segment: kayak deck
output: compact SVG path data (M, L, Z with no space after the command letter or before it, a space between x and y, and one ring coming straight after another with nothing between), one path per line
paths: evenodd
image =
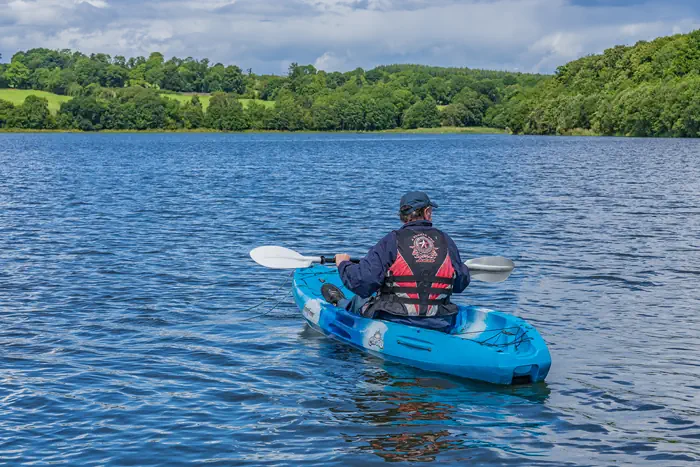
M295 300L308 324L324 334L363 350L378 357L424 369L497 384L518 384L544 381L551 366L551 358L545 342L534 328L525 321L515 316L474 306L460 306L455 325L450 334L379 320L365 318L352 314L325 301L321 293L321 287L325 284L332 284L342 289L347 298L354 295L344 287L336 269L323 266L314 266L295 270L293 286Z

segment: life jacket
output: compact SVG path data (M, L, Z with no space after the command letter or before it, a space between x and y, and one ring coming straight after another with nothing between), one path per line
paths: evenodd
M379 292L377 307L392 314L408 316L426 316L447 315L455 313L457 309L449 300L451 295L455 277L455 272L448 250L448 242L445 234L435 228L420 230L407 228L396 231L397 247L397 258L389 268L383 285Z

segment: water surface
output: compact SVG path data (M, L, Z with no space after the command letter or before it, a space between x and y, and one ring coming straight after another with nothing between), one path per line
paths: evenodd
M174 465L204 463L211 465L364 465L398 461L497 465L692 465L700 458L700 141L676 140L440 135L11 134L0 139L0 465ZM383 362L316 334L305 326L290 297L287 273L259 268L246 255L252 246L277 243L309 254L344 251L359 256L399 222L394 211L403 191L424 188L440 204L435 223L452 235L465 258L500 254L514 259L518 269L505 284L474 283L456 301L490 307L523 317L536 326L550 347L554 363L546 384L513 388L480 384ZM263 297L271 297L263 306L250 310Z

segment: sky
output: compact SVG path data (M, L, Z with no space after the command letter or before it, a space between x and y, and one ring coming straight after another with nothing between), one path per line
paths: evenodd
M0 0L0 53L6 63L16 51L39 47L80 50L85 53L101 52L129 57L159 51L166 56L205 58L260 73L284 74L290 63L310 64L327 71L346 71L361 67L367 70L379 65L405 63L547 73L573 59L619 44L627 44L700 28L700 1L696 0L194 0Z

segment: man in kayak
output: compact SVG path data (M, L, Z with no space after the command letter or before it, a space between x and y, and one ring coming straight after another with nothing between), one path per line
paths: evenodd
M399 229L391 232L376 244L358 264L351 263L348 254L340 254L335 257L342 283L357 296L347 301L339 289L329 291L329 301L362 316L396 322L423 328L449 332L454 323L458 307L450 302L451 293L461 293L470 283L469 269L462 261L457 247L449 236L432 225L432 211L438 207L424 192L410 192L401 197L399 215L404 225Z

